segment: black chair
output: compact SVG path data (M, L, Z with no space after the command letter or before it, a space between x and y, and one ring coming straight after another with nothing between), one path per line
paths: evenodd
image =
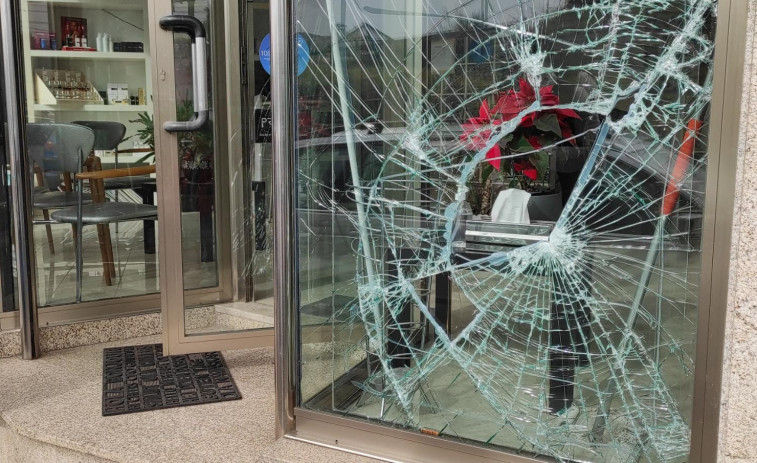
M44 221L35 220L33 224L45 224L49 249L51 254L55 254L55 250L51 227L50 210L74 206L78 204L78 192L72 190L71 172L65 169L73 167L60 162L60 151L70 149L70 140L65 140L60 137L61 133L56 124L30 123L27 127L27 135L28 153L35 165L35 173L38 185L34 188L32 203L33 208L42 211ZM91 202L91 195L83 194L82 201L86 204Z
M95 134L95 142L93 150L114 151L115 168L119 169L119 144L123 142L126 128L123 124L117 122L105 121L75 121L71 124L81 125L92 129ZM126 178L106 178L103 183L105 190L138 189L141 187L142 183L155 180L147 176L135 176ZM118 195L116 191L116 200L118 200Z
M44 147L48 140L54 139L55 159L46 160L32 149L32 155L39 166L52 165L56 171L74 173L72 191L66 191L68 199L74 198L74 206L61 209L52 213L51 217L55 222L71 224L74 228L76 243L76 301L81 302L82 262L82 229L84 225L98 225L98 233L104 265L109 270L104 273L106 284L111 285L116 272L113 264L112 249L108 251L110 244L109 223L130 220L157 220L157 207L132 203L106 202L103 178L120 178L135 175L143 175L154 172L154 166L146 166L132 169L98 170L99 159L88 155L92 150L95 143L95 133L90 128L79 125L67 124L28 124L28 130L30 145ZM89 182L91 194L85 196L83 182L86 178ZM85 172L85 165L91 171Z

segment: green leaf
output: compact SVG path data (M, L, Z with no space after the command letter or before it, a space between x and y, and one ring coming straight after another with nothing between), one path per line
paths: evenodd
M137 160L137 163L140 163L147 162L148 159L153 158L154 158L154 152L149 152Z
M145 112L136 114L138 118L130 121L130 122L139 124L143 127L137 130L136 135L142 142L146 144L150 147L154 149L154 125L152 116Z
M524 136L520 136L514 144L510 144L509 146L512 151L518 153L526 153L534 151L534 148L528 141Z
M533 164L536 169L538 173L538 180L543 181L545 180L549 169L549 155L542 151L540 151L529 156L529 161Z
M481 179L482 182L485 183L494 170L494 168L489 162L485 162L482 168Z
M559 138L561 139L555 139L550 133L549 136L545 135L537 135L537 139L539 143L542 147L548 147L557 143L563 139Z
M562 138L562 131L560 127L558 119L556 114L552 113L547 113L536 119L535 124L536 128L544 132L551 132Z

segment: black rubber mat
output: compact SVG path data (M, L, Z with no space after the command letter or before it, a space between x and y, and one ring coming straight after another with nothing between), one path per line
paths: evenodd
M163 357L161 344L147 345L109 348L104 349L103 358L103 380L102 415L107 416L192 405L242 399L241 395L220 352L213 352Z

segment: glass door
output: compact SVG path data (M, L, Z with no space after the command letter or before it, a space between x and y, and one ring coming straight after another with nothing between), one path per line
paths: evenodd
M249 165L247 170L250 174L249 217L249 235L251 240L250 257L254 271L249 273L249 290L248 299L255 302L261 311L267 307L272 315L273 307L273 275L272 192L273 168L272 157L270 47L270 35L269 0L246 0L244 4L245 10L243 31L245 35L245 74L244 78L247 98L245 116L246 125L249 129L246 137Z
M237 175L245 158L235 138L240 116L236 112L240 95L238 59L234 55L239 53L239 16L236 2L204 0L164 0L152 3L150 33L155 46L153 50L155 101L155 133L160 235L162 305L164 325L164 349L172 354L270 345L272 336L272 319L257 312L255 307L232 296L246 291L235 291L234 256L245 253L246 239L237 239L244 231L237 233L232 199L240 188L246 188L245 175Z

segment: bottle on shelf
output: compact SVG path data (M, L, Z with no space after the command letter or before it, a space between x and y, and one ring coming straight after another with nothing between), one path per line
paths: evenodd
M75 26L74 31L74 46L76 47L80 47L82 46L81 39L81 28Z
M60 85L60 76L59 71L55 70L53 73L53 77L51 83L52 92L55 98L61 98L62 94L62 90Z
M71 76L69 72L65 70L64 75L64 79L62 82L62 99L71 99Z
M114 46L113 41L111 36L109 34L108 41L108 51L110 52L114 52Z
M98 52L100 52L104 51L103 40L103 33L99 32L96 39L96 48Z
M66 46L73 46L73 38L71 29L71 25L70 24L66 26L65 37L63 41L63 45Z

